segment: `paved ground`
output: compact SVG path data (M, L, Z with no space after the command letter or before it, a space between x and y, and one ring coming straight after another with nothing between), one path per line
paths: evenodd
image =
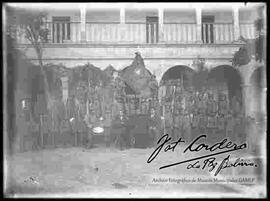
M191 153L183 156L181 148L172 153L162 153L149 165L146 161L154 149L131 149L122 151L115 149L101 147L88 150L81 148L72 148L61 148L16 154L12 157L7 159L9 180L7 180L10 187L9 192L16 196L65 196L70 197L74 196L87 197L196 197L202 195L210 197L237 196L241 196L242 190L226 184L208 183L204 184L198 183L194 184L185 182L154 182L153 178L158 179L170 178L185 179L203 177L211 177L207 170L187 170L186 165L180 165L165 169L159 170L160 166L192 157Z

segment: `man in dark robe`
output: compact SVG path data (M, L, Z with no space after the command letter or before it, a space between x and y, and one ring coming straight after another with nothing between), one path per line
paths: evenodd
M122 110L120 110L118 115L113 119L112 124L111 133L112 141L117 148L117 146L121 149L119 150L123 150L123 148L127 146L127 136L128 138L127 129L128 120L127 118L124 114Z

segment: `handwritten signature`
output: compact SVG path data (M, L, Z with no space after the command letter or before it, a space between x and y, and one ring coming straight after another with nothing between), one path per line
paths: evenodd
M244 166L251 166L258 167L252 162L243 160L243 159L238 158L233 164L230 160L230 155L223 159L221 163L216 162L215 156L247 148L247 144L245 143L238 145L232 142L225 138L225 139L210 146L204 143L198 143L202 138L206 138L208 135L203 134L194 139L184 150L183 153L192 152L199 152L205 150L210 152L210 154L205 155L174 163L163 166L158 169L168 168L174 166L186 163L190 163L187 165L187 169L198 168L204 169L208 167L210 172L216 169L215 176L217 176L221 171L223 169L231 167ZM160 153L161 151L166 152L170 151L174 152L176 147L182 143L186 142L180 137L177 141L171 141L171 137L167 134L164 134L157 142L158 146L151 154L146 163L151 163ZM206 159L201 164L200 159Z

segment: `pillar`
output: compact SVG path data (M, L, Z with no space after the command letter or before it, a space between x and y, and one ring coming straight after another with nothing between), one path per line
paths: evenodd
M81 29L81 42L86 42L86 8L85 4L82 4L80 7L80 13Z
M120 24L125 24L125 7L121 7L120 10Z
M240 32L239 19L239 9L238 7L234 7L233 10L233 19L234 35L234 40L238 40L240 36Z
M244 110L245 116L251 115L250 112L251 112L250 109L250 104L251 102L250 97L250 93L249 95L251 85L249 84L244 83L241 85L242 91L242 105Z
M199 43L202 43L202 34L201 36L202 30L202 18L201 20L202 16L202 9L200 7L196 7L196 26L197 24L196 28L197 32L196 37L197 37L196 41Z
M118 40L119 42L124 41L126 40L126 36L125 32L126 34L125 25L125 8L123 5L120 9L120 17L119 15L120 19L120 33L118 37Z
M159 42L164 40L164 25L163 27L164 21L164 12L163 8L159 8L158 11L159 27Z

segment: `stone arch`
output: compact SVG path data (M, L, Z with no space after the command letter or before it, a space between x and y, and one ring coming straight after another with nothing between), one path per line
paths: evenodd
M252 71L249 76L248 80L248 84L251 84L252 80L253 82L255 78L256 80L256 75L257 76L261 76L261 81L263 82L259 84L261 84L261 86L265 86L266 88L266 71L264 66L255 66L252 70ZM258 78L260 77L257 77Z
M218 95L222 90L227 96L231 107L235 98L238 103L239 101L241 107L243 105L242 96L243 98L242 91L242 77L239 71L235 68L229 65L219 65L209 71L207 78L207 84L206 84L208 88L211 88L214 93L214 96L218 96Z
M160 82L161 86L163 82L167 80L172 80L179 79L183 78L183 83L184 87L189 85L193 85L193 77L195 73L195 71L191 68L185 65L178 65L171 67L164 72L161 78Z

